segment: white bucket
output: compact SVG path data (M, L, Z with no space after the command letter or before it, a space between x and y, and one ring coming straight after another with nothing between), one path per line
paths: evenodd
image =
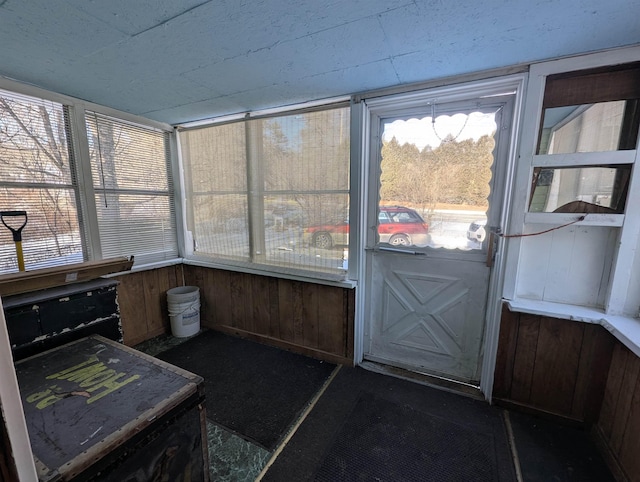
M195 286L186 286L169 289L167 293L168 310L171 326L172 335L179 338L195 335L200 331L200 301L199 288Z

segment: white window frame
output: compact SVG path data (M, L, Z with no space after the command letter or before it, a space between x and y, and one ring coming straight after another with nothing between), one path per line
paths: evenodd
M176 146L177 169L180 174L179 179L180 193L179 214L178 229L183 241L183 263L189 265L215 268L292 280L353 289L357 284L359 255L354 251L358 240L358 229L354 226L359 218L356 200L360 179L358 157L353 154L358 151L353 141L358 137L358 125L354 123L354 105L348 95L281 107L200 120L177 125L176 130L213 126L238 121L282 115L283 116L312 109L330 109L349 102L350 114L350 141L351 150L349 164L350 177L349 194L350 198L349 209L350 228L349 243L349 260L347 269L344 277L302 268L282 268L275 265L228 261L194 253L192 235L187 226L187 205L184 181L184 162L179 135L175 136Z
M173 126L100 105L84 101L12 80L0 77L0 89L24 95L59 103L68 107L71 120L70 125L73 146L75 166L77 176L78 216L82 206L82 218L84 225L81 229L86 237L86 251L85 256L90 260L98 260L102 259L93 184L91 176L91 169L85 117L85 111L91 111L111 117L123 122L137 125L170 133L171 145L175 146L175 135ZM176 259L142 265L136 265L132 271L149 269L181 262L180 253ZM175 207L177 219L176 224L180 226L178 181L175 168L171 173L174 177L174 190L173 194L176 201ZM178 250L184 246L181 234L178 229ZM171 165L175 166L175 149L172 149Z
M619 227L620 233L611 271L611 276L603 310L582 306L525 299L517 296L517 285L519 276L527 276L520 259L523 241L519 238L510 238L506 251L506 266L503 296L510 308L516 311L578 321L601 324L640 357L640 321L637 313L629 313L628 306L632 302L640 306L640 293L631 293L633 267L640 266L640 209L640 150L606 152L607 163L634 164L629 186L626 213L615 215L589 215L588 219L575 224L580 225ZM603 153L583 153L554 156L535 154L542 111L542 103L547 75L636 62L640 57L640 46L635 46L534 64L530 68L529 80L526 95L519 150L519 161L515 175L515 187L510 216L510 233L523 233L526 225L542 223L558 225L575 220L575 216L561 215L554 213L528 213L529 184L534 167L553 165L555 167L597 164L602 164Z
M36 467L32 452L21 398L15 369L2 303L0 299L0 416L5 427L9 441L6 451L12 453L14 460L8 463L14 463L19 480L38 480Z

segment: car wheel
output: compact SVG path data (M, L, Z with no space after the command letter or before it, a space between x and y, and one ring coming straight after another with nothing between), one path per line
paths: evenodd
M402 234L397 234L395 235L394 235L390 238L389 243L394 246L408 246L410 245L410 241L408 237L406 235Z
M323 232L314 234L313 242L314 246L318 248L325 249L330 249L333 245L333 241L330 234L325 232Z

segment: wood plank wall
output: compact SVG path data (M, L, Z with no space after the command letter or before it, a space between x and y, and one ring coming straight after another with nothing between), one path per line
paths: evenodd
M494 399L497 404L550 416L570 422L592 427L592 434L617 478L640 482L640 360L601 326L508 311L503 307L494 383ZM336 363L352 364L353 354L354 290L215 269L181 265L119 275L118 295L125 343L130 346L170 331L166 302L166 291L175 286L194 285L201 288L201 324L207 327Z
M603 401L599 419L593 430L594 437L601 451L618 480L640 481L640 358L620 343L616 342L611 363Z
M353 361L353 339L355 290L343 288L203 267L184 265L185 284L201 287L201 324L206 327L268 344L331 362L351 365Z
M502 313L500 334L496 365L493 395L496 403L561 418L582 425L589 426L597 420L602 400L615 340L604 328L598 325L511 312L504 305Z
M166 291L177 286L183 286L183 265L175 265L151 270L128 273L115 277L120 283L118 287L118 300L122 324L124 344L133 346L146 340L170 332L170 324L167 310Z

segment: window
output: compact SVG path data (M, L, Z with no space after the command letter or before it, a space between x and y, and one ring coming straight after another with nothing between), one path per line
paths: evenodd
M640 124L640 64L636 63L609 69L595 69L550 75L546 79L542 111L529 206L529 212L622 214L625 210L634 151L637 143Z
M8 226L16 230L26 221L21 233L25 268L29 271L49 267L119 256L135 256L135 264L139 265L176 258L178 253L174 213L173 190L169 166L169 131L131 123L95 112L83 112L72 98L62 103L0 90L0 211L8 213L1 218ZM0 223L0 274L18 271L16 248L11 230ZM86 118L86 130L77 128L80 118ZM88 152L89 156L81 157L80 152Z
M533 161L533 174L529 205L529 213L549 213L624 214L640 127L640 62L630 64L553 74L546 77L536 152ZM613 217L600 217L601 223L611 226ZM541 221L550 222L553 218L543 217ZM622 220L614 220L614 224L620 224Z
M334 106L320 110L290 113L283 115L182 130L179 135L185 174L185 186L187 201L187 227L193 239L193 254L220 262L258 266L273 271L313 273L320 276L344 277L345 251L348 240L348 225L343 222L348 218L349 200L349 107ZM315 243L315 229L320 226L341 230L340 236L330 237L331 243Z
M468 106L460 110L453 105L433 107L430 116L425 113L405 117L392 117L383 120L381 156L380 194L381 204L399 204L405 207L405 212L391 216L391 222L406 223L406 229L398 227L391 237L381 235L390 228L379 229L379 242L403 243L422 248L445 250L460 250L471 253L486 250L484 227L471 230L471 223L485 224L494 182L494 154L497 138L497 127L503 106L490 103L488 98L468 111Z
M26 216L4 216L5 223L15 229L27 221L21 234L25 265L28 270L83 261L83 244L78 219L77 200L78 192L73 167L68 111L66 107L58 103L0 91L0 211L26 211ZM12 233L0 224L0 273L17 271L17 259Z
M86 112L86 118L92 177L99 234L99 248L103 258L134 255L136 264L144 264L177 258L178 254L174 209L173 190L170 173L169 133L129 123L93 112Z
M538 148L538 154L561 154L583 152L601 152L633 149L637 140L637 126L628 121L624 124L624 118L637 109L638 103L634 101L619 101L598 103L589 105L567 106L545 109L540 142Z
M606 65L607 55L594 55L531 66L528 103L525 109L520 159L530 161L519 166L518 180L522 181L523 200L515 200L507 255L510 268L506 276L505 298L522 302L534 301L549 312L575 313L577 305L586 312L620 316L637 317L640 304L640 279L636 274L640 268L639 244L640 218L638 211L640 187L637 173L640 120L640 63L635 52L628 55L634 62ZM515 283L510 288L510 275Z
M575 71L550 75L546 79L537 154L555 154L585 152L597 152L636 149L640 119L640 62L581 71Z
M543 212L566 213L576 212L587 213L608 213L619 214L624 212L626 197L631 170L629 165L620 166L595 166L552 168L534 167L529 212Z

